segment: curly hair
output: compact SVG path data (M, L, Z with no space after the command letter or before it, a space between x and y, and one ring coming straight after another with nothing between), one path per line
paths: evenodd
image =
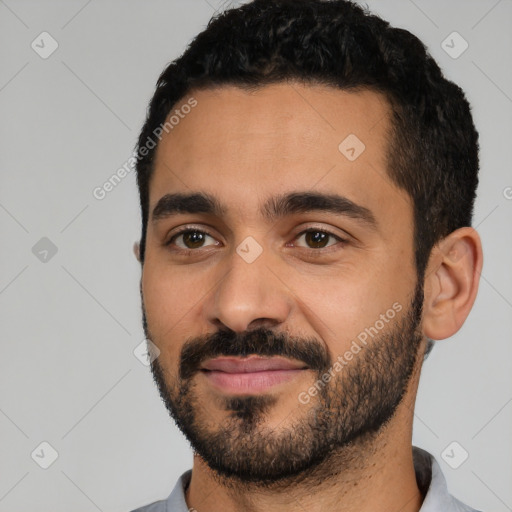
M419 280L423 278L430 253L435 244L457 228L471 225L478 178L478 134L474 126L469 104L461 88L445 78L423 43L407 30L393 27L387 22L350 0L254 0L239 7L227 10L212 18L205 29L195 37L181 56L169 64L159 77L136 148L137 160L136 169L142 215L142 234L140 242L140 258L143 265L149 204L149 184L157 145L148 151L145 143L165 120L174 105L192 91L227 85L253 90L272 83L295 81L305 84L322 84L349 91L370 90L384 94L391 107L392 125L386 157L386 171L392 182L408 193L414 203L414 240L415 262Z

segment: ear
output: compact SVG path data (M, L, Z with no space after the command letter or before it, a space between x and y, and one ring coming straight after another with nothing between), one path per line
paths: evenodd
M423 310L423 331L426 336L434 340L445 339L455 334L461 327L469 314L476 298L483 261L482 247L480 238L476 230L471 227L463 227L452 232L433 248L425 274L425 290Z
M135 242L133 246L133 251L138 262L140 263L140 246L139 242Z

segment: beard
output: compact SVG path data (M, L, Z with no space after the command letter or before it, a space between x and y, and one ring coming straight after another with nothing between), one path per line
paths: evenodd
M258 487L275 490L299 483L314 486L343 471L364 466L365 455L375 448L374 441L393 417L406 392L417 363L419 347L423 338L418 328L421 321L423 298L422 280L418 280L412 301L393 328L374 337L338 372L334 373L328 383L323 382L317 394L306 405L297 398L297 407L292 409L286 419L291 418L288 426L281 428L265 426L265 419L279 403L279 396L266 394L240 396L226 395L221 398L222 407L228 414L222 421L214 422L208 413L206 399L196 393L197 382L194 378L205 360L217 356L246 356L250 355L291 357L305 363L309 369L316 372L315 383L331 370L336 359L314 338L297 338L262 328L238 334L230 330L222 330L208 336L187 339L181 350L178 376L164 369L157 358L152 361L151 370L160 395L168 411L194 450L208 466L217 482L234 489ZM156 340L150 335L142 302L144 332L158 346L163 346L164 340Z

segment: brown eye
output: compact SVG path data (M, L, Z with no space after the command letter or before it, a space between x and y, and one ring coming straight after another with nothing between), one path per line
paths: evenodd
M183 234L183 241L187 248L192 248L192 249L200 247L204 242L205 238L205 234L201 232L197 231L190 231Z
M308 231L305 235L305 240L307 244L314 248L324 248L326 245L330 236L330 235L324 232L318 231Z
M173 245L175 241L181 237L182 239L183 246L176 244L179 249L189 250L198 249L204 246L206 238L213 238L207 233L203 231L195 229L188 229L180 232L171 237L170 241L165 245Z
M328 244L329 239L335 239L335 241L345 242L345 240L329 232L317 229L310 229L301 233L296 239L302 238L303 236L308 249L322 249L334 244Z

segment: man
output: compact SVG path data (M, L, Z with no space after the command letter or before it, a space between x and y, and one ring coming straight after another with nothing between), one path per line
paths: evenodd
M134 249L142 267L141 290L144 330L155 356L151 369L165 406L194 449L193 468L182 475L169 497L136 511L382 511L421 512L473 510L451 496L436 458L411 444L414 406L423 361L435 340L447 339L459 330L474 304L482 262L481 242L471 223L478 176L478 137L463 90L445 79L421 42L406 30L396 29L347 0L257 0L219 15L160 76L138 143L137 173L142 213L142 237Z

